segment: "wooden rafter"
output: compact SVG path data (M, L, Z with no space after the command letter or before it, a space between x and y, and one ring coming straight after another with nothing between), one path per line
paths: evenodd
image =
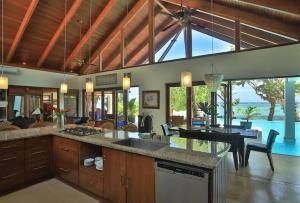
M155 61L155 4L154 0L148 0L148 20L149 38L149 51L148 49L149 55L149 61L150 63L154 63Z
M138 0L138 1L134 6L129 12L127 16L123 18L123 19L114 29L105 40L93 54L89 62L92 63L96 60L98 56L114 39L120 32L123 27L126 26L145 5L146 4L146 0ZM88 67L88 65L86 65L82 67L80 71L81 75L82 73L83 75Z
M239 20L243 23L251 25L260 28L268 30L298 39L300 39L300 30L299 25L293 23L287 22L280 20L264 16L266 15L251 12L246 10L240 10L236 8L231 7L224 4L220 4L219 1L214 3L213 7L213 11L211 11L211 4L207 1L199 1L187 0L184 2L186 7L194 8L208 12L212 12L213 14L217 15L234 20ZM179 5L181 0L163 0L167 2Z
M300 14L300 4L298 0L286 0L282 1L278 0L240 0L240 1L257 5L269 8L283 11L291 13Z
M117 0L109 0L109 1L104 8L97 17L89 29L76 46L68 57L66 61L66 64L70 63L70 61L76 57L80 52L80 51L85 44L87 43L90 38L94 33L99 26L103 21L107 15L111 10L115 4L116 4Z
M47 46L42 53L37 63L37 67L40 67L44 62L50 53L55 44L60 36L64 30L65 23L66 24L70 23L69 22L76 13L76 12L80 6L83 1L84 0L75 0L72 6L69 10L66 15L62 21L54 34L51 39Z
M27 27L34 12L35 11L38 4L39 0L32 0L28 8L22 21L18 30L11 46L8 53L7 58L7 62L11 62L12 59L16 50L17 46L18 46L25 31Z

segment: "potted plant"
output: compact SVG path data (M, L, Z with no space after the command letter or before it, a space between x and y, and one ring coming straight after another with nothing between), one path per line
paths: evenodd
M249 120L256 116L260 114L260 113L259 109L255 106L250 105L249 107L248 105L248 107L244 109L242 108L238 108L237 111L238 112L243 115L243 119L246 121L240 121L241 126L245 126L246 129L251 129L252 125L252 122L249 122Z
M132 123L135 123L135 119L137 115L138 111L138 107L136 103L136 98L131 99L128 103L128 121Z
M67 108L66 110L57 108L51 105L48 107L49 111L52 111L53 113L52 115L53 119L56 119L56 124L57 128L62 129L64 128L64 119L65 119L64 117L65 113L70 112L71 110L71 108Z

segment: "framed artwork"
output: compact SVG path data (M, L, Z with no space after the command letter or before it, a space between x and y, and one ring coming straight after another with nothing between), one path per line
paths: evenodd
M143 91L142 96L142 107L144 108L155 109L159 109L160 107L160 91L156 90L152 90L154 91Z

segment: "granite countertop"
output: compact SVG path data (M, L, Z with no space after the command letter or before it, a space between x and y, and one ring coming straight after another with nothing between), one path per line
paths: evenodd
M42 128L37 128L17 130L0 132L0 142L12 140L36 137L46 135L53 135L92 144L124 151L143 155L151 157L195 166L209 169L213 169L217 167L220 160L224 158L230 148L230 144L219 142L206 141L176 137L164 137L156 136L152 137L146 134L141 133L127 132L121 130L107 131L101 134L86 136L76 136L62 132L53 127L44 127ZM150 144L154 142L162 144L164 146L157 150L153 151L125 146L116 144L113 142L120 140L128 139L129 138L141 139Z

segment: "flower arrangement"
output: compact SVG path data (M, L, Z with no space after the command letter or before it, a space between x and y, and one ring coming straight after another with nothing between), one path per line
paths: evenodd
M64 114L71 111L71 108L67 108L66 110L57 108L50 104L48 107L48 111L53 112L53 115L51 116L58 118L56 117L60 117L64 116Z

